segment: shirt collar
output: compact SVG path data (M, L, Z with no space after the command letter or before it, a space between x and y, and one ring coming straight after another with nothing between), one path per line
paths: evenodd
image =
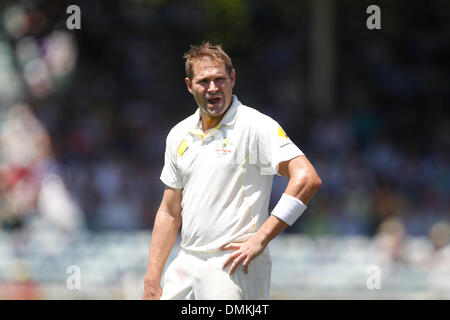
M233 95L233 97L231 105L225 114L221 121L221 125L232 125L234 122L236 118L238 110L238 106L242 104L241 103L238 99L236 95Z

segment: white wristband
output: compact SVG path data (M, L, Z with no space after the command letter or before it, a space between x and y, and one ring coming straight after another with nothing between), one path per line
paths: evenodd
M301 215L307 207L302 201L285 193L283 193L279 201L273 210L271 214L279 218L285 222L289 225L292 225Z

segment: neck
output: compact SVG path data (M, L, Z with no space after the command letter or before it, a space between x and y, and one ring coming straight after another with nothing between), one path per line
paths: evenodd
M216 117L212 117L205 113L200 110L200 114L201 120L200 118L201 124L201 128L204 133L218 125L225 115L230 109L233 102L233 99L229 104L227 108L221 115Z
M225 114L225 113L220 116L216 117L211 117L207 115L202 114L201 117L202 132L203 130L206 134L206 130L207 131L217 126L222 119Z

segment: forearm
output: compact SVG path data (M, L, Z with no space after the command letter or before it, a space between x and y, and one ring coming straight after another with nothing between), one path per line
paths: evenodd
M279 234L283 231L285 230L288 225L288 224L279 218L273 215L270 215L269 217L261 227L260 227L255 236L258 238L262 245L267 246L267 244Z
M296 198L303 202L306 206L308 204L314 194L316 193L320 186L321 182L319 178L311 173L304 171L305 172L299 171L295 176L291 176L285 191L286 194Z
M284 193L297 199L303 203L303 210L314 194L320 187L321 181L311 166L306 166L299 169L295 168L291 169L291 172L288 184ZM286 228L289 224L284 221L280 218L272 214L271 214L266 221L257 232L257 236L264 245L266 245ZM301 214L300 210L297 214Z
M282 197L268 218L255 234L243 243L231 243L224 246L222 250L237 250L227 258L223 265L224 268L232 263L228 272L231 274L241 262L244 268L244 272L247 273L249 263L263 251L271 240L275 238L299 217L306 208L306 205L320 186L321 181L305 157L298 157L291 161L285 162L280 164L279 172L283 175L289 177L289 182L285 192L287 194Z
M175 243L178 230L180 226L180 222L178 221L166 211L160 209L157 214L153 228L149 254L147 272L145 276L145 281L160 281L163 270L168 257Z
M287 177L289 180L288 184L284 193L290 196L294 197L303 202L303 204L307 205L313 196L321 186L322 182L320 178L312 165L305 156L300 156L288 161L280 162L278 173L283 176Z

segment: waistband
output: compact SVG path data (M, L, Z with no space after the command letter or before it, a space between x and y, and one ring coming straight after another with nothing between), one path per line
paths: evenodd
M236 250L223 250L219 249L208 251L196 251L190 250L183 248L182 247L179 253L179 254L192 256L201 259L206 259L228 255L233 253ZM270 253L268 245L263 252L259 255L268 256L270 259Z

